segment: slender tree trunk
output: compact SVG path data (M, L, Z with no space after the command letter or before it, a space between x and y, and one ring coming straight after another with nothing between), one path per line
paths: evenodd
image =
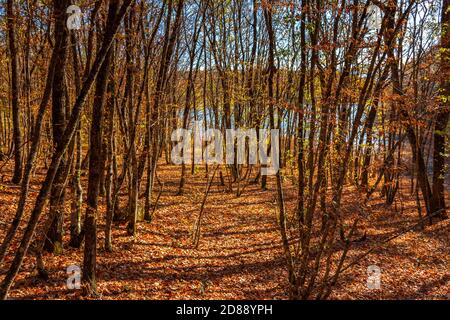
M446 150L446 140L449 135L447 127L449 118L450 108L450 21L450 0L443 0L442 8L441 29L441 64L440 74L442 75L441 84L441 90L440 109L436 116L434 132L433 176L433 212L443 210L440 216L447 219L445 200L445 187L444 187L446 175L448 171L446 167L446 159L448 158Z
M427 172L422 150L415 131L410 121L410 117L402 102L400 100L400 115L405 122L407 136L413 153L416 153L416 167L418 182L421 189L428 215L432 213L431 203L430 202L432 198L432 194L427 175ZM398 67L398 61L394 54L393 46L388 47L388 53L389 65L391 73L394 93L400 96L405 96L401 85ZM390 39L393 35L395 24L395 15L397 8L397 0L389 0L386 13L388 15L387 22L387 29L388 27L387 38Z
M20 198L17 207L15 216L9 228L0 248L0 264L3 260L10 244L16 233L24 213L26 201L29 193L29 187L30 181L39 147L42 130L42 126L45 112L49 102L51 93L53 77L55 69L54 64L55 51L54 50L48 69L48 73L45 87L42 99L40 104L33 131L31 145L26 164L24 173L24 177L22 181Z
M66 26L66 10L69 5L68 0L54 0L53 4L54 8L55 22L55 48L56 52L55 61L55 73L52 87L52 128L53 144L54 148L61 143L61 139L65 128L66 118L66 104L69 102L65 100L66 93L65 80L65 71L67 58L68 38L68 34ZM52 187L50 199L50 217L54 217L49 231L45 239L45 249L50 252L60 251L62 247L64 208L63 207L65 192L65 175L67 167L67 155L65 155L62 160L58 170Z
M106 211L105 234L105 242L104 246L106 251L112 252L112 226L115 210L113 198L114 182L113 184L114 168L114 133L115 105L115 85L114 78L115 64L112 64L109 76L107 106L107 113L106 124L107 132L104 139L104 149L106 153L106 160L105 164L106 168L105 178L106 198ZM115 54L115 48L111 46L111 59L114 60Z
M71 185L73 198L72 199L71 210L70 239L69 246L76 248L80 247L82 241L81 218L81 210L83 198L83 191L81 183L82 148L82 141L81 126L79 123L76 133L74 141L76 153L73 166L73 175ZM79 63L77 45L77 38L74 32L70 36L72 47L73 69L75 76L75 91L77 96L81 89L81 78L78 71L81 69Z
M128 210L128 220L127 229L128 235L133 236L136 234L136 229L138 205L138 186L137 167L136 146L134 142L135 131L137 130L135 120L135 112L136 112L134 104L134 73L135 63L134 54L134 46L132 45L134 18L134 13L131 9L125 22L126 38L126 60L127 64L125 96L128 112L128 132L130 136L129 142L130 165L128 168L128 183L129 187Z
M11 78L11 98L13 122L13 131L14 153L14 172L12 182L16 184L20 183L22 179L22 135L20 123L19 85L18 64L18 55L16 43L15 26L17 21L14 10L14 0L7 0L7 22L9 50L10 56Z

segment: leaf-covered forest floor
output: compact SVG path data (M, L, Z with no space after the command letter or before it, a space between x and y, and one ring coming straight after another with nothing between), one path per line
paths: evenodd
M196 250L192 245L192 230L198 216L207 180L203 171L192 177L187 169L187 184L183 195L177 195L180 170L177 166L160 165L157 176L164 185L152 223L140 222L136 238L127 236L125 224L115 224L113 234L114 253L108 253L103 250L105 205L102 199L100 210L97 262L98 291L101 299L287 299L287 276L277 221L274 178L269 178L268 191L261 191L258 185L248 185L240 197L228 192L215 179L207 201L202 222L200 242ZM450 299L450 219L426 227L424 232L417 228L379 247L344 273L332 295L331 299ZM367 235L353 244L348 263L371 248L417 222L418 216L415 199L409 192L409 180L404 179L397 203L387 208L379 194L375 193L367 206L361 207L359 194L353 186L346 187L342 210L349 221L357 215L362 218L356 238ZM34 257L28 255L10 293L10 299L82 299L81 291L66 289L66 268L71 265L82 265L83 251L68 247L69 234L67 230L62 254L56 255L45 253L44 259L51 278L45 281L36 276ZM0 239L4 238L7 227L13 218L21 188L2 182L0 186ZM369 290L366 285L368 265L377 265L382 269L380 290ZM294 212L296 188L285 180L285 193L288 212ZM19 240L17 236L0 270L0 281L14 255ZM32 184L33 193L27 204L27 214L31 209L43 175L37 173ZM70 201L66 200L66 231L69 223ZM25 227L27 219L23 220L20 231ZM5 175L4 182L11 178Z

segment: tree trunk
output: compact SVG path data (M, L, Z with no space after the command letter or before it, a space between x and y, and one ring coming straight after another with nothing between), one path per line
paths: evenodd
M6 299L12 284L23 262L24 257L28 250L30 243L49 193L55 176L62 158L75 133L78 124L85 100L104 60L120 25L122 19L129 7L132 0L125 0L112 24L108 24L102 46L84 82L81 90L72 109L70 119L65 129L62 141L53 154L52 161L49 168L36 200L35 205L31 213L29 222L26 228L15 257L0 287L0 299Z
M19 92L18 65L18 54L16 44L15 27L16 23L16 19L14 11L14 0L7 0L7 24L9 45L11 76L11 98L13 122L14 159L14 172L12 182L16 184L20 183L22 179L22 134L20 124L20 115Z
M68 101L65 101L66 92L65 83L65 72L67 56L68 38L68 34L66 26L66 10L69 5L68 0L54 0L53 4L54 8L55 22L55 69L56 71L53 79L52 92L52 135L54 148L61 143L61 139L65 128L66 118L66 105ZM49 231L46 237L44 248L50 252L60 251L62 247L64 208L63 207L65 192L65 178L67 166L66 154L62 160L55 177L51 192L50 201L50 217L54 217Z
M111 62L111 48L109 48L102 65L97 76L92 115L90 133L89 176L87 194L87 207L84 225L85 239L83 273L83 280L86 287L87 294L97 294L96 275L97 228L98 204L98 199L100 191L100 183L104 168L104 162L102 148L102 134L104 107L106 98L107 84ZM119 1L115 0L110 3L107 22L106 25L111 25L116 15Z
M450 18L450 0L443 0L442 10L441 45L441 65L440 74L442 75L441 84L441 94L439 111L436 116L434 132L433 176L433 202L432 206L433 212L441 210L440 218L447 218L445 200L445 189L444 184L447 171L446 166L446 158L448 157L446 151L446 138L449 134L447 128L449 118L450 106Z

